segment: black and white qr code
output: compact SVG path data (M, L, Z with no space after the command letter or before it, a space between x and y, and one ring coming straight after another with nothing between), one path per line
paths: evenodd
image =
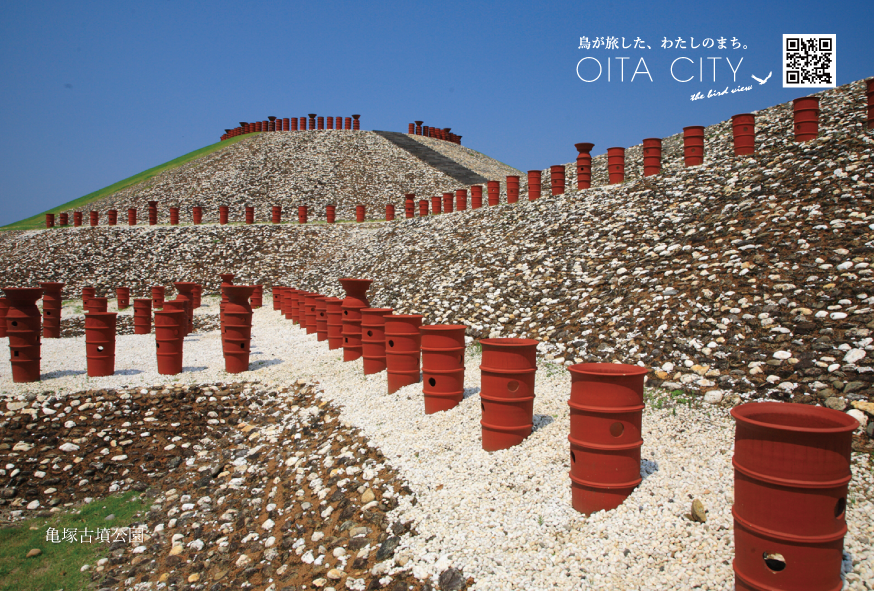
M836 34L784 34L782 51L783 57L783 87L804 88L829 87L836 88Z

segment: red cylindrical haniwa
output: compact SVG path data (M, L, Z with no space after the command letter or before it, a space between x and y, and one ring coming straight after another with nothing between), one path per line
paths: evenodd
M329 350L334 350L342 348L343 344L342 325L342 299L334 297L326 297L328 340Z
M385 315L386 363L388 393L390 394L405 386L418 383L420 379L421 326L423 315Z
M338 280L346 293L341 306L343 327L342 328L344 354L343 358L344 362L356 360L362 356L361 334L361 309L370 307L366 295L368 289L373 280L366 279L342 278Z
M534 201L540 198L541 194L541 190L542 172L539 170L530 170L527 172L528 178L528 197L529 201Z
M219 222L221 225L225 225L228 223L229 211L229 206L219 206Z
M607 150L608 158L608 172L609 184L615 184L623 182L625 178L625 148L619 147L614 147Z
M344 122L344 129L347 130L352 130L353 128L352 122L352 118L350 117L345 117Z
M87 311L90 306L90 300L95 297L96 291L94 287L86 286L81 289L82 308Z
M755 116L752 114L739 114L732 116L732 123L734 146L734 152L736 156L751 154L755 154Z
M429 213L429 205L427 200L423 199L419 201L419 217L427 217Z
M291 118L290 119L290 130L293 131L298 131L298 119L295 117Z
M176 287L178 294L176 300L179 301L185 302L186 310L188 317L188 326L187 331L189 334L194 332L193 319L193 309L194 311L193 294L197 284L193 282L175 282L174 285Z
M282 308L282 300L284 287L282 286L274 285L272 288L272 303L274 311L280 311Z
M429 126L424 126L424 124L422 129L423 131L422 135L426 137L430 137L431 135Z
M62 308L62 290L65 284L57 282L41 282L39 287L43 290L42 301L43 316L42 333L43 338L60 338L61 334L60 327ZM0 317L0 322L5 332L5 320Z
M202 223L202 206L194 206L192 210L192 220L194 225L198 225Z
M485 451L494 451L511 447L520 443L531 433L533 426L533 403L535 396L536 350L539 341L531 339L505 338L481 339L482 353L481 372L482 446Z
M867 99L867 128L870 129L874 128L874 78L867 80L867 87L866 91Z
M467 207L467 189L459 189L455 191L455 198L456 200L455 207L457 211L466 211Z
M275 130L275 122L273 121L268 121L267 124L267 131L272 132L276 131Z
M602 510L610 510L619 506L640 482L641 417L644 406L643 397L644 378L648 369L633 365L602 363L584 363L568 367L571 374L570 417L570 441L572 501L574 509L587 515Z
M169 209L170 225L179 225L179 207L170 207Z
M298 302L301 291L290 287L285 287L282 292L281 313L288 320L292 320L294 324L305 326L305 324L300 313L302 309Z
M431 209L432 215L442 214L441 200L441 196L431 196Z
M290 129L290 119L288 118L283 118L282 121L282 130L285 131L289 131Z
M156 310L163 309L165 298L165 290L164 286L151 286L152 304L152 308Z
M8 308L6 312L6 335L9 340L11 368L13 383L35 382L40 380L40 313L36 303L42 295L42 290L38 288L4 288Z
M315 130L316 128L316 114L308 114L309 120L309 129L311 130Z
M157 225L157 207L158 201L148 201L148 221L149 225Z
M463 400L464 384L464 370L465 337L466 325L430 325L421 327L422 372L425 413L430 414L451 409L458 405Z
M590 153L594 146L594 143L575 143L578 154L576 161L577 184L578 190L587 189L591 187L591 157Z
M90 226L94 227L98 225L99 221L99 212L95 211L91 211L90 214Z
M317 123L318 127L317 128L322 131L325 127L324 126L324 117L320 115L317 119Z
M97 377L113 375L115 367L115 357L116 325L117 313L105 312L92 312L85 314L85 332L87 373L88 377Z
M292 309L291 307L292 314L296 314L297 321L300 327L308 334L311 334L306 330L311 319L306 315L306 299L308 296L319 295L302 290L294 290L293 295L294 299L291 301Z
M326 129L331 130L333 130L334 126L333 124L335 119L331 116L330 116L326 118Z
M662 139L658 138L647 138L642 141L643 159L643 173L644 177L651 176L657 174L661 171Z
M488 206L494 206L499 205L500 201L500 181L488 181L487 186L487 192Z
M408 219L414 217L415 211L415 204L414 202L415 198L415 194L405 194L405 217Z
M63 227L65 227L68 225L69 221L68 213L60 213L59 216L59 225Z
M360 130L360 114L353 114L352 117L353 121L353 125L352 129L355 130Z
M795 142L802 142L814 139L818 136L819 102L819 97L811 96L793 99Z
M151 316L152 300L147 298L135 298L133 301L134 315L134 334L149 334L151 331Z
M116 287L117 310L119 311L127 308L130 306L130 289L127 287Z
M448 213L453 212L453 192L444 192L442 200L442 208L443 212Z
M298 222L301 224L306 224L308 220L307 215L307 206L298 206Z
M335 223L336 217L336 205L326 205L326 223L331 224Z
M385 317L393 312L393 308L363 308L361 311L362 351L364 375L378 373L386 369Z
M258 132L267 131L263 129L263 124L261 121L257 121L256 123L255 121L255 131Z
M6 338L6 316L9 309L9 305L5 297L0 297L0 338Z
M96 313L97 312L108 312L108 298L104 297L91 297L88 301L87 307L86 305L84 309L88 312Z
M386 221L393 221L395 218L395 208L393 204L387 204L386 206L386 210L385 217Z
M224 323L224 309L228 301L228 297L224 290L227 287L233 285L234 274L220 274L220 292L221 296L220 305L220 326L223 327Z
M303 131L307 130L307 118L305 117L300 117L299 120L299 131Z
M304 314L306 321L306 334L317 334L318 329L317 322L316 297L324 297L319 293L309 292L304 295Z
M192 304L194 309L200 308L202 303L202 294L203 286L199 284L195 283L194 287L192 291Z
M54 214L50 213L46 213L46 228L53 228L55 223L55 218Z
M851 479L851 458L852 436L859 423L848 414L826 408L790 403L764 402L743 404L730 410L736 421L734 457L734 503L733 507L735 546L735 588L739 591L838 590L842 588L841 570L844 538L847 531L846 516L848 485Z
M471 195L471 208L475 210L482 207L482 186L478 185L474 185L470 187Z
M520 176L511 175L506 177L507 199L507 203L514 203L518 202L520 190Z
M559 195L565 192L565 165L554 165L550 167L551 185L551 195Z
M191 332L189 320L189 306L190 302L179 300L169 300L164 302L164 311L170 311L177 310L185 313L185 322L182 324L183 336L187 335Z
M683 128L684 142L684 161L686 167L701 165L704 159L704 126L689 126Z
M418 135L422 135L422 125L423 121L415 121L415 134Z
M227 373L239 373L248 370L249 362L252 320L252 309L249 304L249 299L254 291L254 286L231 285L225 287L223 292L228 298L224 313L224 325L222 332L223 351L225 360L225 365Z
M282 206L272 206L271 215L271 223L276 224L281 223Z
M263 305L263 285L255 285L253 293L250 300L250 304L252 308L261 308Z
M82 212L78 211L74 212L74 227L79 227L82 225L83 215L82 217Z
M254 206L245 206L245 224L254 224Z
M356 205L356 222L360 223L365 221L365 205Z
M316 327L317 341L322 342L328 340L328 329L327 324L328 320L327 311L327 297L322 295L317 295L314 299L315 314L314 317Z
M117 225L117 221L118 213L116 209L111 209L107 211L107 224L113 226Z
M408 123L408 134L415 134L415 125L414 123L410 123L409 125Z
M187 322L184 310L154 311L156 343L156 349L158 373L162 375L175 375L182 372L183 360L184 326Z

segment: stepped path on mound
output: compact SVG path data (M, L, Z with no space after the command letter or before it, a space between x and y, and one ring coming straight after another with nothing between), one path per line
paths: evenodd
M398 146L429 165L439 170L445 174L466 185L482 184L486 183L488 179L452 160L432 149L412 139L406 134L398 132L380 131L373 131L378 135Z

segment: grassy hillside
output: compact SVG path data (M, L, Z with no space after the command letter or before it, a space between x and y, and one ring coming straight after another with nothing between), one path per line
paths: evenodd
M247 134L201 148L160 165L149 169L99 190L63 204L58 205L38 214L0 228L0 230L24 230L45 228L45 214L83 207L87 204L105 197L128 187L144 182L165 171L173 169L235 143L261 134Z

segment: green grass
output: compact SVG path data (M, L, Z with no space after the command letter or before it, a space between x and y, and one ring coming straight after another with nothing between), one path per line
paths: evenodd
M187 163L243 140L261 134L247 134L207 146L150 169L74 200L65 203L23 220L1 227L0 230L25 230L45 228L45 214L79 208L124 189L146 181L165 171L177 168ZM87 226L87 218L83 221ZM72 227L72 216L70 222ZM56 215L56 225L58 220Z
M73 529L121 528L129 526L134 520L134 514L144 509L144 503L137 493L129 492L93 502L73 511L57 513L47 518L32 518L12 527L0 529L0 591L55 591L62 588L66 591L85 589L89 584L98 559L108 555L110 544L92 535L92 543L62 541L58 544L47 540L48 527L54 527L62 538L64 528ZM42 550L42 554L32 558L26 558L27 553L34 548ZM85 564L91 565L91 570L84 573L79 570ZM114 513L114 519L106 522L105 517Z

